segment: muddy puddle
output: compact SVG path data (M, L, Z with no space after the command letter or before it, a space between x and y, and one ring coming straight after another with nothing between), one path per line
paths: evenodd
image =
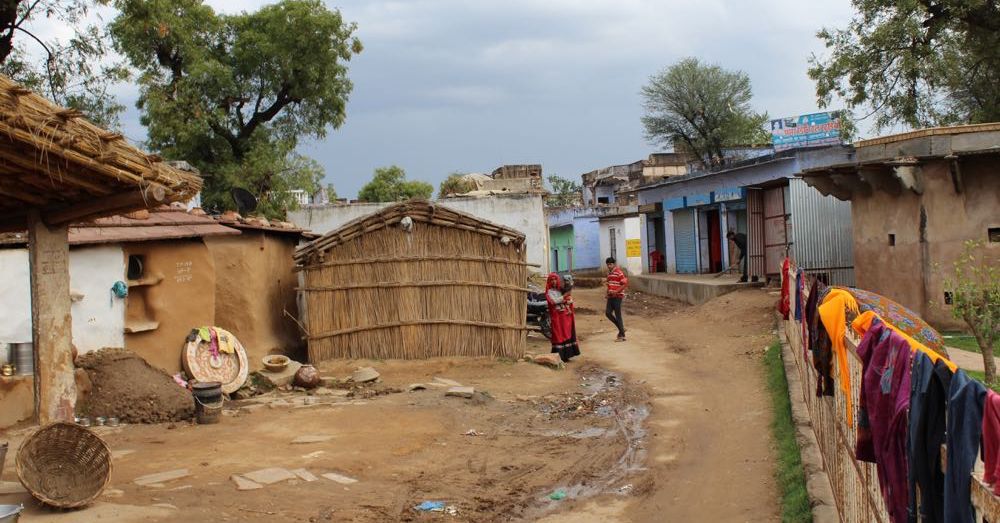
M565 481L533 494L534 502L528 505L522 515L523 520L532 520L559 509L560 499L579 500L603 494L629 495L635 492L634 480L645 470L644 464L647 456L645 445L646 430L643 424L649 414L648 397L644 390L627 383L620 374L595 366L580 368L580 391L548 399L539 405L539 410L551 419L571 419L581 421L592 420L592 426L573 430L548 430L539 435L580 440L605 439L611 445L624 444L620 453L584 474L571 474Z

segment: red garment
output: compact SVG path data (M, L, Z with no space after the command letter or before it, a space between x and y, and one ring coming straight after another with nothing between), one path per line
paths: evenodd
M992 390L987 390L984 409L982 439L985 470L983 480L988 484L992 485L994 494L1000 495L1000 457L1000 395Z
M782 315L784 320L788 320L790 311L790 279L789 275L790 259L786 257L783 262L782 267L781 282L782 280L781 297L778 308Z
M616 266L607 276L607 297L612 298L625 298L625 289L628 284L628 279L620 267Z
M575 331L575 309L571 296L562 294L563 282L561 277L554 272L547 277L545 294L550 317L552 353L559 353L560 357L564 362L580 354Z

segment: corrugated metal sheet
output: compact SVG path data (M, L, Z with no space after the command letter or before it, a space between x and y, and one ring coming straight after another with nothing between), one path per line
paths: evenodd
M841 201L833 197L826 197L800 179L791 179L789 184L791 220L794 227L794 234L789 240L793 242L791 250L798 265L806 270L819 276L830 284L853 286L855 282L854 275L852 223L850 202Z
M694 213L694 209L673 210L674 238L676 263L677 273L697 273L698 269L697 258Z

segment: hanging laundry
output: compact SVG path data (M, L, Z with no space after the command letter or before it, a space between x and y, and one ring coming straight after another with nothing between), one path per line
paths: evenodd
M782 264L781 291L780 300L778 305L778 309L784 320L789 320L790 307L789 303L790 285L790 274L789 276L790 259L786 257Z
M198 334L201 340L207 342L211 342L211 333L209 327L201 327L196 330L198 330Z
M890 328L903 338L907 340L913 350L919 351L925 353L934 362L943 361L949 368L953 372L957 370L957 365L952 362L939 353L925 346L894 325L883 318L873 311L869 310L857 316L851 324L852 328L859 336L863 336L874 320L878 320Z
M917 351L913 353L911 384L908 458L909 484L909 508L910 520L931 523L944 523L944 475L941 469L940 451L945 438L945 418L947 397L953 372L941 361L935 362L925 353ZM920 502L919 511L916 503L918 490Z
M227 331L219 328L215 328L218 338L219 350L224 353L231 354L235 353L235 345L234 341L235 339L233 335Z
M917 314L909 309L881 295L868 291L856 288L836 287L848 291L855 298L860 312L872 311L897 330L916 340L926 347L938 353L944 353L944 342L943 337Z
M845 337L847 330L847 311L857 314L858 310L857 303L851 294L843 289L833 288L826 296L819 308L819 314L824 327L830 339L835 360L837 364L837 373L841 389L845 396L847 424L853 425L853 404L851 392L851 385Z
M947 452L944 495L944 521L951 523L975 523L974 511L971 501L970 476L979 453L983 422L983 409L986 390L980 383L971 379L964 371L960 370L953 375L950 386L946 420L946 442Z
M805 274L802 268L798 268L796 274L796 283L795 281L796 297L794 311L794 319L798 321L802 321L803 307L804 284Z
M910 373L911 349L906 341L880 322L873 324L860 343L857 352L862 362L862 374L859 399L859 426L856 453L857 459L876 463L880 488L890 520L894 523L906 522L908 517L907 458L908 411L911 390Z
M1000 394L988 389L985 402L983 420L983 432L982 436L984 465L985 469L984 481L993 487L994 494L1000 495Z
M807 332L808 346L813 356L813 366L817 373L817 379L816 396L834 396L834 390L832 374L832 348L829 338L821 324L818 313L818 306L827 289L825 285L817 279L813 279L806 304L804 324ZM824 336L822 342L819 339L820 335Z
M219 350L218 335L216 329L213 327L209 327L210 339L209 341L210 345L210 353L214 359L219 357Z

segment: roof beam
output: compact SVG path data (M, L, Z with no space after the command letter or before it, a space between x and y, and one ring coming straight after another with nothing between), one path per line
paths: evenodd
M165 201L166 193L161 185L150 185L141 190L134 190L97 199L81 204L43 214L43 218L49 225L60 225L78 221L96 215L103 215L119 213L137 209L153 207Z

